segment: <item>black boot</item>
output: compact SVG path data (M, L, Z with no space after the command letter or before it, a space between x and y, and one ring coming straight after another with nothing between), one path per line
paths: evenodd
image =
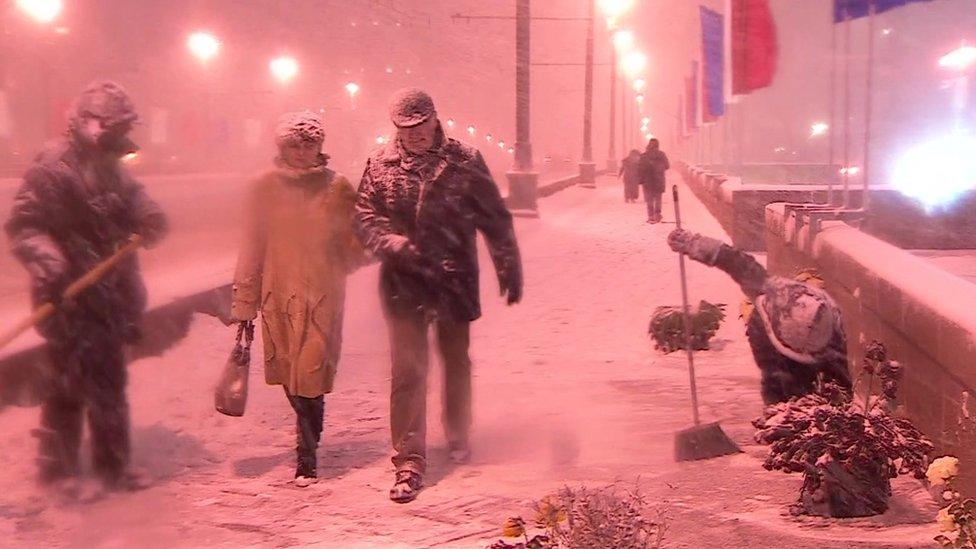
M296 413L297 419L296 429L297 435L297 442L296 446L297 462L295 476L295 484L303 487L314 483L317 477L317 450L323 428L324 410L324 397L307 398L288 394L288 399Z

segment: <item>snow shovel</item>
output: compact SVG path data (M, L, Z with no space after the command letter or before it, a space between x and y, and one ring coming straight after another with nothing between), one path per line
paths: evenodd
M691 330L691 323L684 258L682 252L679 256L679 269L681 280L684 342L688 360L690 386L692 401L694 425L675 434L675 461L686 461L706 459L743 452L725 433L717 422L702 425L700 421ZM676 184L673 188L673 199L676 225L679 230L681 226L678 191Z
M69 285L61 296L62 301L71 300L96 283L120 262L124 258L138 249L142 242L142 236L134 233L127 243L112 255L98 264L83 276ZM47 319L57 311L57 306L53 303L44 303L34 310L31 315L16 325L7 333L0 335L0 350L25 331Z

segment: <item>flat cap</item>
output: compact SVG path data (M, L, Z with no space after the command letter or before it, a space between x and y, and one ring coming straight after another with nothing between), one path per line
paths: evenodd
M396 91L391 99L389 108L391 119L395 126L403 128L413 127L423 123L436 114L433 101L428 93L418 88L407 88Z

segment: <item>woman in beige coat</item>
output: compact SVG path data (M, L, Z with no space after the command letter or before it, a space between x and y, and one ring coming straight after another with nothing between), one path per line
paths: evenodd
M279 151L276 168L258 178L253 187L247 214L248 226L238 262L233 289L232 317L239 322L252 321L261 309L266 383L282 386L297 416L297 453L296 484L306 486L316 479L316 452L323 427L325 393L331 392L340 354L346 276L363 262L363 251L354 231L354 207L356 191L347 179L326 167L327 157L321 151L324 138L323 122L316 114L306 111L283 116L276 130L276 141Z

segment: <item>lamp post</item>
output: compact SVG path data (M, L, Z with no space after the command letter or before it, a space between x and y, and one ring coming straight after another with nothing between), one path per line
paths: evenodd
M976 47L963 45L958 48L946 54L939 59L939 67L954 72L957 76L953 79L954 95L953 106L956 114L955 129L960 129L963 125L969 104L971 71L976 65Z
M206 63L216 56L220 48L220 41L213 35L207 32L193 32L187 39L187 47L194 56L202 62Z
M534 171L530 138L530 45L531 17L530 0L517 0L516 5L516 140L514 148L514 167L506 174L509 184L509 197L510 205L517 215L538 216L537 197L538 173Z
M281 56L272 60L269 65L269 69L273 77L279 82L283 84L287 84L295 78L299 71L299 64L295 58L286 56Z
M579 164L579 183L582 188L595 188L596 166L592 159L592 118L593 96L593 67L594 45L594 4L593 0L588 0L588 13L586 47L584 116L583 127L583 145L582 158Z
M350 98L351 109L355 110L356 106L355 99L358 94L360 90L360 86L354 82L348 82L344 87Z

